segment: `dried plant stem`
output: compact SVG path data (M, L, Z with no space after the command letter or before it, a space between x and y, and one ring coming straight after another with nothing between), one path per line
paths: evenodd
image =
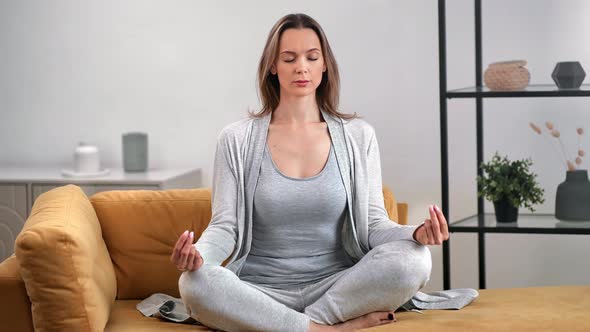
M566 160L566 164L567 166L567 162L570 161L570 157L569 154L565 148L565 146L559 136L558 138L557 138L561 147L561 149L563 153L564 157ZM573 163L573 160L572 161Z
M558 156L561 155L563 155L558 146L557 147L555 141L547 136L543 136L549 141L549 143L553 148ZM561 162L567 172L568 167L564 156L564 159L560 158L558 158Z
M578 128L578 151L577 149L575 154L576 158L576 164L579 169L584 161L579 155L578 156L580 149L580 131Z

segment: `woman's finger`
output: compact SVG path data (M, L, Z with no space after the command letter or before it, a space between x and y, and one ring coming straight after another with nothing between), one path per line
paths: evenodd
M194 247L191 246L187 260L187 264L186 268L188 271L192 271L195 264L194 263L196 256L196 254L194 250Z
M198 255L196 255L194 261L193 270L198 270L203 264L203 258Z
M192 239L195 233L191 232L190 233L187 240L184 245L184 246L181 251L180 266L184 269L186 268L187 260L188 262L188 257L190 250L192 246Z
M439 207L435 205L435 210L437 213L439 221L441 228L441 232L443 236L443 240L448 240L449 236L448 228L448 224L443 212L442 211Z
M418 226L414 232L413 236L416 241L422 244L423 244L423 234L425 234L423 229L424 227L424 222Z
M432 223L432 229L434 237L434 240L435 244L441 244L442 242L442 236L441 231L439 225L439 221L436 213L434 210L434 205L430 205L432 206L429 206L429 212L431 217Z
M419 231L419 232L416 237L417 237L417 239L421 244L426 245L428 240L428 238L426 230L426 219L425 219L422 224L418 227L417 231Z
M184 244L188 238L190 234L188 230L185 230L180 236L175 245L175 247L181 249L184 245Z
M200 268L203 264L203 259L198 250L194 247L196 255L195 256L194 265L193 270L196 270Z
M432 221L429 219L428 218L425 222L425 227L428 239L427 244L431 244L430 245L434 244L434 236L432 232Z
M189 233L187 229L184 233L182 233L176 243L171 256L171 261L177 264L180 258L182 248L183 248L185 242L188 237Z
M196 256L195 263L196 261L195 267L196 265L195 269L199 269L204 263L204 260L200 253L196 247L193 248L195 248Z
M190 271L193 271L199 268L198 264L199 260L198 256L194 256L192 263L192 268L191 266Z

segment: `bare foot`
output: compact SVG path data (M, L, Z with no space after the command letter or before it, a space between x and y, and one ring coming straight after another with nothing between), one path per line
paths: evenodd
M343 323L332 325L323 325L310 321L309 332L323 332L336 331L340 332L353 331L380 325L388 324L397 321L393 312L391 311L384 311L382 312L373 312L350 320ZM393 317L393 320L390 320L389 317Z

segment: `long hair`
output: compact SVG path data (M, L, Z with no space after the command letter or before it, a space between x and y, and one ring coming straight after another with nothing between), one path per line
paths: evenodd
M299 29L309 28L313 30L318 36L326 68L322 75L322 80L316 91L316 100L320 109L340 118L347 119L357 118L356 112L352 115L338 112L340 88L340 81L337 63L327 39L321 27L314 19L307 15L299 13L287 15L278 20L271 30L269 34L259 63L257 79L259 90L259 97L263 106L260 111L256 113L250 112L251 117L262 117L274 111L279 104L280 96L280 87L278 76L271 73L270 68L275 62L278 56L279 43L283 32L290 28Z

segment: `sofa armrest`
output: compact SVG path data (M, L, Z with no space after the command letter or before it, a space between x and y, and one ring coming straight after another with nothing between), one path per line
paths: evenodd
M18 271L18 269L15 255L12 255L0 264L0 294L2 294L2 299L0 302L0 326L4 331L26 332L33 332L31 309L31 303L26 291L24 282Z
M398 203L391 189L387 185L383 184L382 188L384 200L384 206L388 214L389 219L396 222L401 225L407 225L408 221L408 203Z
M116 280L113 266L103 238L100 224L91 203L81 189L73 184L53 189L41 195L35 202L30 215L16 239L15 246L16 261L31 303L32 320L35 331L102 331L106 325L116 297Z
M402 225L407 225L408 223L408 207L409 209L408 203L402 202L398 202L397 205L398 219L398 223Z

